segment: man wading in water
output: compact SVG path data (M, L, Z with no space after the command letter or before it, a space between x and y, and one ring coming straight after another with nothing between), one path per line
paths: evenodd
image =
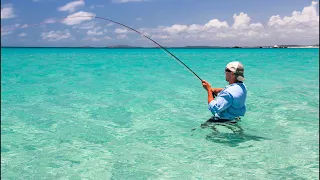
M244 83L243 84L244 78L244 69L243 65L239 62L231 62L226 65L225 71L225 75L226 81L230 84L224 88L212 88L208 82L204 80L202 82L203 87L207 90L208 94L208 107L214 116L208 120L205 124L215 122L224 122L235 123L240 120L240 116L244 116L246 112L246 108L245 104L247 93L246 87ZM213 93L218 95L214 97Z

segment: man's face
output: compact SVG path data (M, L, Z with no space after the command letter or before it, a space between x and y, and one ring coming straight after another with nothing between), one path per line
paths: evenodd
M226 81L229 82L229 80L230 80L233 73L232 71L231 71L227 68L225 68L225 73Z

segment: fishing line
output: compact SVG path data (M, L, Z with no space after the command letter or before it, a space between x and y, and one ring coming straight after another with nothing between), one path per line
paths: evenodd
M151 41L157 45L163 50L177 61L177 62L185 67L201 81L203 80L192 70L184 63L178 58L168 50L164 47L149 37L136 30L135 29L123 24L113 20L107 18L96 16L70 16L72 17L67 17L59 20L45 21L37 24L25 25L21 27L15 27L6 29L2 29L1 27L1 32L9 31L17 29L30 27L33 26L38 26L44 24L54 23L58 22L63 21L70 18L78 18L80 17L93 18L105 20L112 22L127 28L143 36Z

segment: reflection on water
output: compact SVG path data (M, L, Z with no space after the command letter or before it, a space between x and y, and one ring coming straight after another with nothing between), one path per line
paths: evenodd
M244 130L239 123L232 123L222 122L224 123L216 122L206 122L199 126L203 129L210 129L214 130L205 136L206 140L217 143L222 143L232 147L236 147L237 146L241 143L248 141L256 141L269 140L266 138L262 137L253 135L245 134Z
M205 123L201 124L200 128L210 128L216 132L219 133L218 127L224 127L230 130L235 134L243 134L243 130L242 127L235 122L212 122L206 121Z

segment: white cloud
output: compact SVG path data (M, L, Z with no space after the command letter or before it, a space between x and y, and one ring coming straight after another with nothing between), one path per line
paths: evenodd
M233 17L234 19L234 23L232 27L237 29L238 28L244 28L249 26L251 18L250 20L250 17L248 15L242 12L237 16L235 13Z
M84 0L78 0L76 1L75 1L68 3L67 4L63 6L58 8L59 11L68 11L70 13L74 12L76 9L80 7L85 5L85 4Z
M285 25L285 23L279 15L275 15L277 16L272 16L269 20L268 25L271 26L277 27L278 25L278 27L281 26Z
M84 12L82 11L75 13L68 16L67 17L66 19L61 22L67 25L74 25L82 23L84 21L88 21L93 19L93 17L91 17L96 15L94 14L89 12Z
M152 35L151 38L160 39L170 39L170 36L166 35Z
M283 40L294 41L294 40L303 42L316 41L319 43L319 16L317 10L317 2L313 1L310 6L304 7L302 11L294 11L291 16L286 16L282 18L278 15L271 17L268 22L269 32L273 38L277 38Z
M264 28L262 24L260 23L253 23L249 25L249 28L255 30L262 30Z
M218 34L217 32L217 37L220 38L227 39L228 38L232 38L236 37L236 35L227 33L219 32Z
M109 23L105 25L107 26L107 27L115 25L113 23Z
M74 24L73 29L78 29L85 30L92 29L97 26L97 22L93 21L88 22L77 25L75 25Z
M22 33L18 35L21 37L27 36L27 34L26 33Z
M271 27L282 28L292 28L290 29L297 28L303 28L310 27L314 28L319 26L319 16L316 8L317 2L313 1L310 6L306 7L302 10L302 12L297 11L293 11L292 16L286 16L282 19L279 15L273 16L269 19L268 25Z
M194 33L202 31L205 29L205 26L195 24L191 24L193 25L190 25L188 29L190 33Z
M98 31L102 28L101 27L97 27L91 30L88 30L87 33L87 35L94 36L104 35L102 34L105 32L101 31Z
M49 18L49 19L44 20L44 23L55 23L57 20L53 18Z
M14 31L15 30L19 28L20 28L20 24L16 24L9 26L5 26L1 27L1 36L12 34Z
M1 19L5 19L14 18L15 16L13 10L12 4L4 4L6 5L2 5L1 12Z
M117 28L116 30L115 28L115 33L120 34L126 33L129 31L127 29L123 28Z
M170 34L176 34L187 30L189 28L187 27L189 26L185 25L176 24L170 27L167 27L163 28L163 32L164 31Z
M140 17L136 18L136 20L141 21L142 19L143 18L138 18Z
M112 0L113 3L123 3L134 2L138 2L147 1L149 0Z
M253 19L247 14L243 12L233 15L234 20L231 27L227 22L217 19L211 19L208 23L187 25L183 24L175 24L171 26L161 26L154 28L140 28L139 30L148 36L163 43L168 42L167 40L172 40L172 43L179 45L188 45L186 44L195 45L198 41L200 45L249 45L258 45L291 44L302 44L306 43L319 44L319 17L317 7L317 2L313 1L311 5L304 8L301 12L297 11L293 11L292 16L279 17L281 16L272 16L266 26L259 22L252 23Z
M311 17L317 17L318 15L316 7L318 3L319 2L313 1L310 6L306 7L303 9L302 14L307 15Z
M58 41L62 39L67 39L71 37L71 35L69 31L70 30L66 30L62 31L56 31L44 32L41 34L41 38L44 40L53 41Z
M220 28L222 27L227 28L229 27L227 22L225 21L222 22L217 19L214 19L210 20L206 25L205 23L205 27L209 28L211 27Z

